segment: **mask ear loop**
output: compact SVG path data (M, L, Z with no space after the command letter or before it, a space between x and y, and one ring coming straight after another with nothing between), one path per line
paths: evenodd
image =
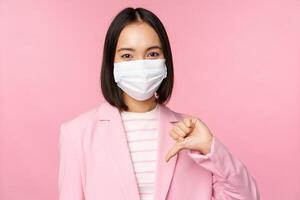
M158 99L159 97L158 93L156 91L155 93L155 98Z

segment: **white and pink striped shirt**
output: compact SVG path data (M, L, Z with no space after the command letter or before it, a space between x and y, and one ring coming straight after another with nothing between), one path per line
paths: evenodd
M121 116L126 133L128 145L129 148L138 186L141 200L154 200L155 178L155 174L157 155L158 133L158 128L159 104L156 104L155 108L149 111L145 112L134 112L122 111Z

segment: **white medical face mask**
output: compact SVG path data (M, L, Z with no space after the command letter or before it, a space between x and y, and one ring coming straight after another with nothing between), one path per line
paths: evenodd
M165 64L165 59L144 59L140 60L125 61L114 63L114 68L113 72L115 81L119 87L131 97L137 100L143 101L148 99L153 96L159 87L163 79L167 77L167 68Z

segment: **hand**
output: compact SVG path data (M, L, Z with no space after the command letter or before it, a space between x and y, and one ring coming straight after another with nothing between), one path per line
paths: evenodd
M170 149L165 158L166 162L167 162L182 149L186 149L197 150L204 155L209 153L210 152L213 136L209 129L208 128L200 119L193 117L186 117L181 121L177 122L174 127L170 130L169 134L176 142L172 149Z

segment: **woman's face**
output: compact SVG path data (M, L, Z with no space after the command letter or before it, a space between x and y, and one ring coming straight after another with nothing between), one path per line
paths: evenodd
M115 55L114 62L128 61L132 60L149 59L160 59L164 58L163 52L160 40L156 32L151 26L144 22L136 22L138 23L133 23L126 26L124 28L121 32L117 44L116 51Z

